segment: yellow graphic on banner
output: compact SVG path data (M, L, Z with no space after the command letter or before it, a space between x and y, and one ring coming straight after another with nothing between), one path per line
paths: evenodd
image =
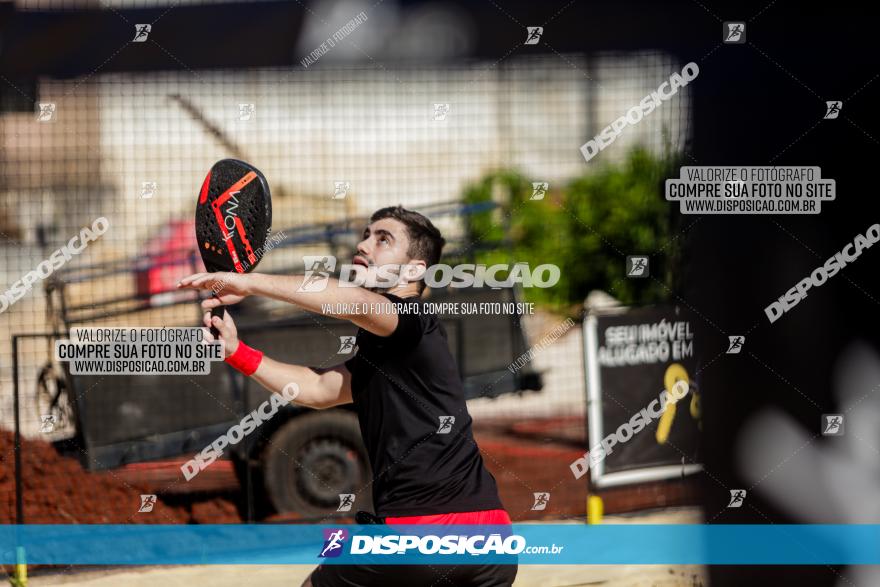
M664 387L667 393L667 401L664 412L659 421L655 436L658 444L665 444L668 440L677 410L677 400L671 391L679 381L684 381L692 395L689 410L692 417L700 421L700 404L697 390L692 384L686 369L680 363L672 363L666 370L664 376Z

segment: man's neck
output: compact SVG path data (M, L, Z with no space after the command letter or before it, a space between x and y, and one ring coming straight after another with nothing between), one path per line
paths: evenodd
M407 283L407 284L394 287L387 290L387 293L391 294L403 299L415 297L416 298L420 297L421 293L418 288L418 283ZM379 293L383 293L380 290Z

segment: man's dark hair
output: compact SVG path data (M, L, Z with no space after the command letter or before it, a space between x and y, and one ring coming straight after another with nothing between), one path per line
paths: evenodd
M417 212L406 209L399 205L377 210L370 218L370 223L389 218L397 220L405 225L410 242L407 253L411 259L423 259L429 267L438 263L446 241L438 230L427 217ZM424 288L424 281L422 281L420 291Z

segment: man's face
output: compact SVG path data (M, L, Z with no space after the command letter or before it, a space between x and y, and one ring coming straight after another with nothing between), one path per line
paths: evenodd
M394 268L393 274L399 274L398 268L403 265L414 263L424 266L424 262L410 259L409 254L410 241L406 227L402 222L391 218L385 218L372 223L364 229L361 242L357 246L357 251L352 260L353 264L367 267L367 276L375 279L378 267L389 266Z
M360 264L368 267L386 265L401 265L409 262L408 252L410 243L405 225L398 220L387 218L372 223L364 229L361 242L357 246L357 251L353 259L353 264Z

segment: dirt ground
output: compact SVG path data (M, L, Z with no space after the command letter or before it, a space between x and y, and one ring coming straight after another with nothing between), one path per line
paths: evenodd
M68 571L63 573L41 574L31 577L29 583L31 587L63 586L68 587L152 587L159 585L170 587L239 587L243 585L267 587L298 587L313 569L313 565L216 565L212 566L115 568L108 570ZM708 585L706 568L694 565L681 566L661 565L521 565L514 587L569 587L593 585L608 587L704 587ZM688 507L649 514L605 517L605 524L672 523L692 524L701 522L699 512Z

